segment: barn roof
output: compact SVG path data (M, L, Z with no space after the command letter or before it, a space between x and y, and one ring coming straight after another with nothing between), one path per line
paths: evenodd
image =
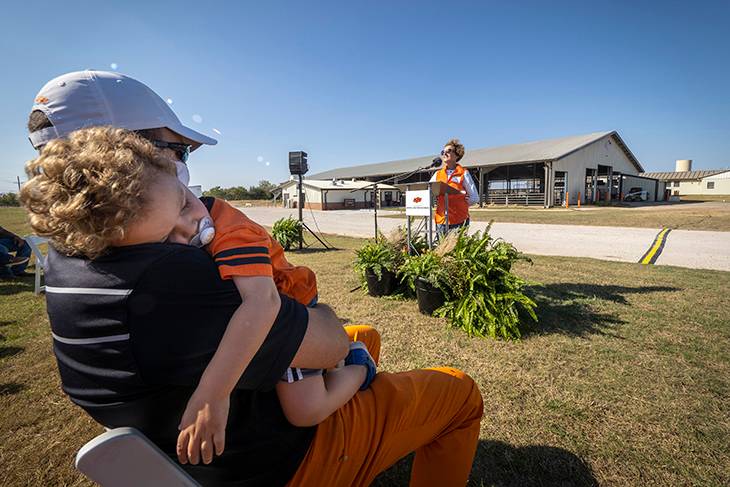
M467 150L461 162L465 167L471 168L500 165L540 162L558 160L606 137L611 137L618 145L640 173L644 169L620 137L616 131L594 133L487 148L471 150ZM389 175L409 172L431 164L434 154L415 158L347 167L325 171L310 176L316 179L347 178L360 178Z
M718 169L716 170L701 170L691 171L669 172L652 172L642 173L641 176L660 180L661 181L677 181L698 180L728 171L727 169Z

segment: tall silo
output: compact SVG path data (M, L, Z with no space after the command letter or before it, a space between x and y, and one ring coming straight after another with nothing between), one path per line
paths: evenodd
M676 160L675 172L686 172L691 171L692 161L693 160L684 159L682 160Z

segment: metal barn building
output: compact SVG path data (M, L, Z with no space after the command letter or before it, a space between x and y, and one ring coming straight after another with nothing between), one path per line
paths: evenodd
M641 176L643 168L616 131L602 132L481 149L467 150L461 164L470 171L479 189L481 203L551 206L564 205L567 199L570 204L583 203L621 199L631 188L641 188L649 193L649 201L664 200L664 183L654 179ZM434 156L429 155L416 158L341 168L314 174L309 178L319 180L356 178L372 181L410 172L422 167L429 166ZM423 182L429 179L433 169L425 169L405 179L397 179L392 184L402 187L410 183Z

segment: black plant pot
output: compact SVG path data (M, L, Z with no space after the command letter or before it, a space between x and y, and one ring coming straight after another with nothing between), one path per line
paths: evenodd
M394 288L394 284L396 280L395 274L392 272L387 270L383 270L380 280L378 277L372 270L366 270L366 279L368 290L368 294L372 296L380 296L392 294Z
M444 293L427 281L419 277L415 281L415 285L419 311L423 314L428 315L432 315L435 310L443 305L445 301Z

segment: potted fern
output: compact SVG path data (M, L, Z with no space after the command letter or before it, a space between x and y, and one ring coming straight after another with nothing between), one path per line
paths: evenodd
M391 246L385 244L383 239L368 242L356 252L355 268L361 279L367 286L368 293L372 296L379 296L391 294L393 290L395 282L395 268L396 256L394 250Z
M272 235L282 246L286 251L290 250L292 246L299 244L301 236L302 226L301 222L290 217L278 219L272 227Z
M520 260L530 261L510 244L500 239L495 240L488 233L489 227L483 233L477 232L471 236L463 231L459 232L441 260L446 278L443 288L446 296L446 303L436 311L436 315L446 317L452 326L464 329L470 335L507 339L519 339L521 335L521 320L528 318L537 321L535 310L536 303L523 293L526 282L511 272L513 264Z
M402 265L406 254L405 230L399 227L386 236L380 234L377 239L369 241L361 248L356 251L355 270L359 275L363 284L367 286L368 293L373 296L380 296L392 294L396 290L398 283L398 271Z
M416 294L419 311L427 315L432 315L434 311L443 305L445 301L445 297L442 287L447 282L441 255L433 251L427 251L420 254L407 256L403 264L400 268L401 281L407 284L408 288Z

